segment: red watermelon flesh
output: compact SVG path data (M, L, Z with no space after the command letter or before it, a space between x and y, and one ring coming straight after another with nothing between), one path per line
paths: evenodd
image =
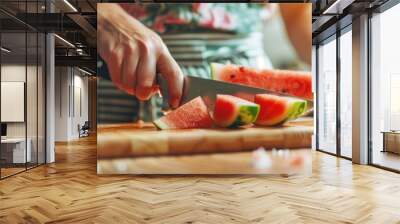
M200 128L210 128L213 126L213 122L208 111L208 109L201 97L197 97L164 116L153 122L158 128L163 129L179 129Z
M233 115L237 110L237 106L224 96L223 97L219 96L220 97L217 97L216 103L213 114L213 119L219 121L221 127L222 126L228 126L235 121L235 116Z
M306 111L307 105L307 101L289 97L285 97L268 94L257 94L255 97L254 102L260 106L260 112L257 119L255 123L258 125L268 126L272 126L281 124L290 119L294 119L302 115Z
M286 70L264 69L261 70L237 65L229 64L225 65L216 63L211 63L211 68L213 79L228 82L246 85L261 88L279 93L282 93L313 101L312 86L312 76L310 72L294 71Z
M257 118L259 111L259 105L249 101L230 95L218 94L216 98L215 106L213 116L214 121L218 126L223 127L236 127L253 123Z

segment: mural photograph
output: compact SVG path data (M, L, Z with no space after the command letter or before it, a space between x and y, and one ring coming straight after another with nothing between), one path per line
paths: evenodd
M98 91L97 106L97 174L291 174L311 172L311 160L310 151L314 129L313 87L311 69L311 3L284 4L278 3L98 3L97 10Z

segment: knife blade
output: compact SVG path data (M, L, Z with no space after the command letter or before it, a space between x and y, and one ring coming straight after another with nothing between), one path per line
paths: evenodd
M206 79L192 76L184 76L184 83L180 105L184 104L193 99L199 96L201 96L206 104L210 109L214 108L217 93L218 94L226 94L236 96L253 102L255 94L261 94L266 93L275 95L286 96L286 95L270 91L263 89L236 84L220 81L210 79ZM163 108L165 109L169 108L168 103L169 96L168 91L168 85L167 81L161 74L157 74L157 81L163 100Z

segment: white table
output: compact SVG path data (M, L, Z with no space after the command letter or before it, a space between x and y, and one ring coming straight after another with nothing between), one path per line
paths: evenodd
M1 139L1 147L2 153L7 151L12 150L12 163L20 163L31 162L31 155L32 157L31 150L31 146L32 142L30 138L27 138L26 140L28 144L27 143L26 152L25 149L25 138L8 138L8 137L4 139Z

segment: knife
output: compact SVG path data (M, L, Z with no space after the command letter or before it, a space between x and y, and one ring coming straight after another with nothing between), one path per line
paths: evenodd
M184 76L184 82L182 96L181 100L180 105L184 104L193 99L199 96L201 96L208 107L213 110L217 94L226 94L236 96L253 102L255 94L261 94L266 93L275 95L286 96L286 95L270 91L263 89L236 84L220 81L210 79L206 79L192 76ZM167 81L161 74L157 74L157 83L161 93L163 100L163 109L169 108L168 101L169 97L168 92L168 85Z

